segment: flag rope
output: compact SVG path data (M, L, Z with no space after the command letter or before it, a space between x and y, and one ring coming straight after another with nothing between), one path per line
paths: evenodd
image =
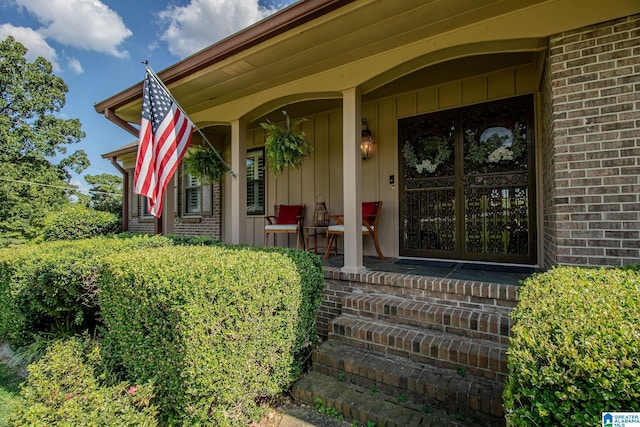
M236 177L236 173L232 170L231 165L224 160L212 144L201 130L189 116L174 97L168 88L151 67L148 62L149 61L144 61L146 68L150 73L153 78L162 86L172 100L176 105L189 119L194 125L195 130L199 133L205 142L209 145L216 155L227 167L231 176Z

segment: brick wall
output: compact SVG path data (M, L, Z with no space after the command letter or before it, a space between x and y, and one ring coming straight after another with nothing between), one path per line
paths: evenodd
M222 209L221 185L217 184L213 184L211 201L212 205L212 211L210 215L195 218L181 217L178 213L174 213L174 230L172 234L187 236L207 236L221 239L222 225L221 215ZM154 219L149 217L142 217L138 214L142 211L135 200L138 196L132 194L133 182L133 169L128 170L130 186L127 193L129 198L129 231L136 233L145 233L150 234L154 233ZM181 196L177 202L181 204ZM177 212L181 212L180 207L178 207Z
M550 38L548 64L543 84L543 121L552 120L543 127L543 181L545 236L545 267L556 264L577 265L623 265L640 262L640 14L559 34Z

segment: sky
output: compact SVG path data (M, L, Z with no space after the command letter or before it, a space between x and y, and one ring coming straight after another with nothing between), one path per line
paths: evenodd
M91 165L81 176L75 174L71 182L85 192L89 189L82 176L106 173L120 175L109 161L101 158L102 154L134 141L134 137L95 111L93 105L143 80L145 69L142 61L149 61L149 65L157 72L295 2L295 0L0 0L0 40L12 36L28 49L27 60L31 62L40 55L52 63L54 72L65 81L69 88L65 106L58 115L64 118L79 118L86 136L82 142L67 146L69 154L80 148L88 154Z

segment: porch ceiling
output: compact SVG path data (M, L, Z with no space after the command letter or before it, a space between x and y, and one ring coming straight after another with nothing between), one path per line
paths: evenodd
M242 118L254 119L281 105L298 99L324 98L340 98L340 90L357 85L370 92L428 65L473 54L473 41L478 40L486 44L480 51L487 54L503 51L535 51L545 48L547 35L640 11L640 3L636 0L587 0L580 2L569 0L463 0L455 1L425 0L379 1L371 0L341 1L339 7L244 49L230 56L224 56L221 47L238 42L274 22L295 18L301 9L323 1L303 0L281 12L159 73L183 108L198 122L203 123L214 117L221 122ZM131 123L139 122L141 106L141 83L95 105L96 112L114 111L119 118ZM470 46L469 52L457 50L457 46ZM198 67L200 57L208 61L206 66ZM222 52L217 60L215 55L217 48ZM196 64L187 69L186 62ZM509 48L507 40L515 40ZM440 56L436 52L450 52Z

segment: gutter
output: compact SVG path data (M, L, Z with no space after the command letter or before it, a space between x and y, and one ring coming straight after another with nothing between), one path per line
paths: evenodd
M216 43L157 73L163 82L168 85L179 80L270 39L338 9L357 0L301 0L261 21L238 32ZM103 114L110 120L131 133L134 128L125 121L114 115L117 109L141 98L142 94L142 81L137 84L113 96L94 105L96 112Z

